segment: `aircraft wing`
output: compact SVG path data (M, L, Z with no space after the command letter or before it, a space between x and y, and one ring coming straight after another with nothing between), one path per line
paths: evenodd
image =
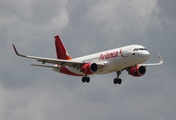
M13 43L13 47L16 54L17 55L21 57L29 58L32 59L36 59L37 61L42 63L43 64L47 63L52 64L59 64L61 66L67 66L72 67L79 68L84 64L86 63L82 61L68 60L57 59L49 58L41 57L33 56L25 55L18 53L18 52L14 44ZM38 66L42 67L55 68L59 66L50 66L42 65L32 64L32 66ZM104 66L104 63L96 63L100 69L101 68Z
M146 67L149 66L155 66L163 64L163 61L159 53L158 52L158 56L159 62L157 63L145 64L141 64L141 65Z

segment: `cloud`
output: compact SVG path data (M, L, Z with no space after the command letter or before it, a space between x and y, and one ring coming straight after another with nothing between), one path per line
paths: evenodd
M173 91L175 91L175 58L174 54L175 48L176 28L174 2L173 0L163 1L151 0L147 1L133 0L115 0L109 1L103 0L91 1L93 0L84 1L80 0L72 1L66 1L56 0L46 1L37 0L39 1L29 0L24 1L18 0L2 0L0 7L0 34L1 38L0 45L0 54L1 58L0 67L0 119L23 119L27 120L64 119L76 119L80 120L85 119L145 119L157 119L170 120L176 118L175 113L176 109L175 102L176 97ZM91 76L91 80L89 84L83 84L80 78L59 74L49 69L33 67L29 64L37 61L25 59L15 56L11 43L15 43L19 52L28 54L55 58L56 56L53 39L56 34L60 35L69 53L72 57L76 57L87 54L135 43L144 45L150 51L151 55L149 62L157 62L157 52L160 52L165 62L162 66L154 67L148 67L146 75L138 78L130 76L124 71L120 77L123 79L122 85L114 85L112 81L116 74L114 73L103 75L97 75Z
M144 2L138 0L128 1L118 0L120 1L102 1L98 4L95 4L89 12L88 14L88 18L98 24L103 24L104 26L104 30L107 32L111 30L116 33L118 33L122 31L125 32L123 29L130 31L132 29L141 33L142 33L146 26L151 14L156 8L156 1L152 0Z

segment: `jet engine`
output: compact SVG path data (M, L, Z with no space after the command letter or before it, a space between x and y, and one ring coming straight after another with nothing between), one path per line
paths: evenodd
M91 74L97 71L98 69L98 67L96 63L87 63L83 65L82 64L81 71L86 74Z
M146 72L146 67L140 65L136 65L136 66L130 68L129 70L129 74L133 76L138 77L144 75Z

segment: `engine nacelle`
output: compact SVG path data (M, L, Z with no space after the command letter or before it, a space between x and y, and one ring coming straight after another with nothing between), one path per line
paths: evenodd
M138 77L144 75L146 72L146 67L140 65L136 65L136 66L130 68L129 70L129 74L133 76Z
M92 74L98 70L98 65L95 63L88 63L84 64L81 68L81 71L86 74Z

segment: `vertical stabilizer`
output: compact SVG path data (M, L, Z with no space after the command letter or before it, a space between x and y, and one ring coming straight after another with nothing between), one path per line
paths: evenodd
M57 59L59 59L70 60L71 58L68 53L65 47L64 46L64 45L61 40L59 36L58 35L54 37L55 39L55 45L56 49Z

